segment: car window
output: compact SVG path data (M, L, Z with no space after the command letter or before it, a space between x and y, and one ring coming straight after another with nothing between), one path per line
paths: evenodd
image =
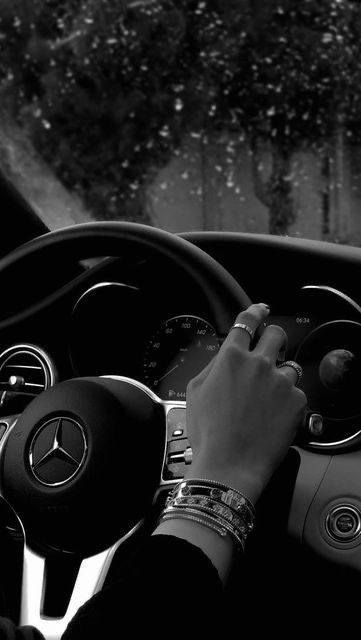
M361 241L361 154L360 133L361 111L361 3L345 0L79 0L2 0L0 7L0 80L1 102L0 135L0 166L52 229L92 219L120 219L137 221L175 231L192 229L245 231L309 237L358 245Z

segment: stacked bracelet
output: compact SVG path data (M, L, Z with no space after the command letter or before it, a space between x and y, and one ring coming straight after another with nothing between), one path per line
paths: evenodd
M225 523L219 518L215 518L202 514L195 510L185 510L181 511L171 509L173 510L163 513L159 521L164 521L172 519L181 519L190 520L199 523L216 532L222 537L225 537L228 533L236 544L238 548L240 548L244 551L245 540L240 536L236 532L231 526Z
M166 506L161 515L161 520L168 520L174 518L181 518L196 521L214 530L222 537L229 534L243 551L247 536L253 530L255 521L255 509L251 502L242 493L237 490L212 480L202 479L187 479L177 484L167 499Z

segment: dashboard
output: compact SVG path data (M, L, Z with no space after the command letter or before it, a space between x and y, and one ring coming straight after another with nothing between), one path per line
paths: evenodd
M185 400L187 382L204 368L218 351L220 344L220 338L211 323L202 317L189 312L166 317L166 309L160 316L153 313L153 318L147 322L144 312L144 296L139 288L116 282L99 282L86 291L77 301L72 312L71 325L70 355L74 370L81 375L87 374L91 370L101 374L126 375L137 379L145 384L163 400ZM84 330L90 318L94 329L91 348L92 358L89 363L89 338ZM140 323L136 316L136 310L143 319Z
M208 364L217 353L226 336L219 332L204 296L194 283L175 269L165 273L163 264L136 259L125 264L123 260L105 259L82 267L82 274L70 281L61 300L32 321L15 327L5 335L0 336L0 416L19 411L36 395L59 380L81 376L120 375L136 379L145 384L164 400L175 401L185 400L187 383ZM289 338L284 358L296 360L302 366L304 374L300 385L308 397L308 415L313 417L302 433L303 444L312 448L343 448L358 445L361 440L361 298L355 288L354 276L359 266L361 251L350 249L342 258L333 246L323 255L325 243L296 242L286 239L238 234L198 233L185 235L212 255L230 271L254 301L262 300L271 305L270 323L283 326Z

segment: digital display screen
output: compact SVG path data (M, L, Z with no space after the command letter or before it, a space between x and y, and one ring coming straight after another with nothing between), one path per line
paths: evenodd
M309 313L305 312L301 312L293 315L270 315L265 324L269 325L273 324L281 326L285 331L288 337L288 341L286 353L286 359L292 358L300 345L309 333L323 322L317 319Z

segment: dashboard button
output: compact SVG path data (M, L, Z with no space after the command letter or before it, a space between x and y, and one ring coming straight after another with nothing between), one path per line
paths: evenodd
M323 419L322 415L316 413L312 413L308 418L308 430L311 435L316 437L322 435L324 431Z
M182 407L176 407L169 410L167 414L167 426L168 440L172 438L181 437L181 436L186 437L187 433L186 428L186 409Z
M187 447L186 451L184 453L184 460L186 465L190 465L192 463L193 457L192 447Z
M326 529L329 536L336 541L346 543L354 540L361 535L361 513L358 508L357 508L352 505L340 505L340 506L333 508L326 517Z
M179 452L185 453L184 452L189 445L188 440L189 439L184 438L183 439L173 440L175 441L168 442L167 449L167 453L169 454Z

